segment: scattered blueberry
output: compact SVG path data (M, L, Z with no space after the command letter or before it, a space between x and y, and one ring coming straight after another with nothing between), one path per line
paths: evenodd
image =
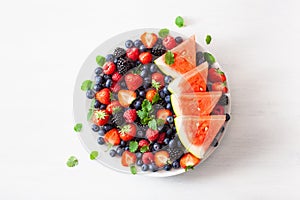
M140 74L140 76L144 78L148 76L148 71L146 70L142 70Z
M151 82L148 82L144 81L143 87L146 89L150 87L151 87Z
M169 124L171 124L175 121L174 120L173 116L168 116L166 119Z
M150 83L151 85L152 79L152 78L148 76L149 77L145 77L144 80L145 83Z
M166 84L168 84L174 79L170 76L168 75L164 77L164 80Z
M123 149L126 151L129 151L129 146L127 146Z
M150 72L153 73L155 73L157 70L157 66L155 64L151 64L150 68Z
M114 127L110 124L105 124L103 127L103 129L107 132L113 128Z
M158 167L153 163L152 163L148 165L149 167L149 171L150 169L153 173L154 172L158 171Z
M170 140L168 139L170 138L165 138L163 142L165 145L168 145Z
M173 160L172 166L174 169L178 169L180 166L179 162L176 160L174 162Z
M144 164L142 160L140 159L138 159L136 163L138 167L139 166L142 166Z
M171 136L172 134L172 129L171 128L167 130L166 133L167 136Z
M140 52L144 52L148 50L147 49L144 45L140 45L139 50Z
M125 141L121 140L120 145L120 147L125 147L127 144Z
M172 106L171 103L167 103L166 105L166 109L171 110Z
M106 106L108 105L102 104L100 106L101 111L102 110L106 109Z
M94 132L98 132L100 129L98 125L94 124L92 124L92 127L91 127Z
M124 151L125 150L120 147L119 146L116 150L117 155L122 156L122 155Z
M158 151L161 147L159 143L154 143L153 145L153 149L154 151Z
M113 62L115 58L113 54L108 54L106 57L106 61L109 62Z
M150 67L148 64L144 64L146 65L143 65L142 70L144 70L148 72Z
M165 98L165 102L170 103L171 99L170 101L170 96L168 94Z
M99 137L97 141L98 143L98 144L102 145L105 144L105 141L103 137Z
M143 172L144 171L148 171L149 168L147 164L143 164L141 168Z
M111 77L109 75L105 74L104 73L103 78L106 80L111 79Z
M167 86L166 85L163 89L163 91L166 95L170 95L171 93L169 91Z
M142 45L142 44L141 40L135 40L134 42L134 46L138 48Z
M116 150L112 149L111 149L109 153L111 157L115 157L116 153L117 154Z
M94 98L95 94L93 90L87 90L86 95L87 98L92 99Z
M165 98L165 94L166 95L163 91L162 89L160 92L159 90L159 94L161 98Z
M134 107L136 110L141 109L142 101L138 100L134 102Z
M142 153L141 152L137 152L136 154L135 152L137 159L138 159L142 158Z
M98 100L95 100L94 107L95 108L100 108L101 104Z
M127 48L131 48L135 45L134 44L132 40L127 40L125 43L125 47Z
M146 92L144 91L139 91L139 96L143 98L145 98L146 94Z
M98 132L98 133L100 136L104 136L105 134L105 130L102 128L100 128Z
M177 44L179 44L183 42L183 38L179 36L175 37L175 40Z
M101 84L95 84L93 87L93 89L97 92L101 90L102 88Z
M105 84L106 87L109 88L110 88L112 84L112 80L111 79L107 79L106 83Z
M171 164L167 164L164 166L164 170L169 171L172 169L172 165Z
M95 72L96 75L100 75L103 71L104 70L100 67L97 67L94 72Z

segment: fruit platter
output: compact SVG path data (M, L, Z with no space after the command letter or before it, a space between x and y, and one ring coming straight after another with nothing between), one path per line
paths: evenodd
M73 105L75 122L82 122L82 130L78 133L83 146L90 152L97 152L96 160L105 166L120 172L160 177L178 175L199 166L218 146L224 135L230 119L230 106L231 102L228 84L228 78L219 64L211 53L198 43L195 35L187 36L165 29L139 29L123 33L113 37L103 43L90 54L79 71L74 90Z

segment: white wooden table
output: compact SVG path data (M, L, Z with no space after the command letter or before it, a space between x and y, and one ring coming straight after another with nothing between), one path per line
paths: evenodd
M6 200L25 199L126 199L288 199L300 199L300 103L299 87L300 83L299 49L300 43L299 1L244 0L240 1L202 1L195 4L196 1L124 1L120 2L106 1L30 1L4 1L0 3L0 75L1 91L0 110L1 128L0 151L0 199ZM209 159L194 171L174 177L161 179L119 174L89 160L88 154L84 149L73 131L72 100L73 87L77 73L88 54L98 45L113 35L125 31L143 27L164 27L189 35L195 33L199 42L203 44L206 33L212 35L212 42L209 48L224 67L229 77L232 97L232 120L226 135L220 146ZM71 155L79 157L79 165L71 169L65 166L66 159ZM187 26L181 29L175 27L174 20L177 15L181 15L185 18Z

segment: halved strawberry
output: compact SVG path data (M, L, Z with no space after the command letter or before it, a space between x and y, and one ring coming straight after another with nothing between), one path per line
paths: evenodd
M140 75L136 74L130 74L132 73L128 74L125 77L125 82L127 86L128 89L134 91L138 88L143 84L143 79Z
M144 164L149 164L153 162L154 160L154 156L152 152L145 152L142 157L142 160Z
M187 153L183 155L180 160L180 166L186 170L186 171L190 169L194 169L192 168L197 165L201 160L193 155L194 154L188 153Z
M165 124L166 122L166 120L168 116L172 116L172 112L170 110L166 109L161 109L157 111L157 115L156 113L158 119L160 119L164 120Z
M106 105L110 103L110 90L107 88L105 88L101 90L95 94L95 98L100 102L103 104L107 104Z
M146 32L142 34L141 37L140 36L142 42L146 48L152 48L155 44L158 38L158 36L154 33L150 33Z
M105 142L112 145L119 145L120 143L120 137L117 129L115 128L112 129L105 134L104 137Z
M111 103L106 107L106 111L110 114L112 114L113 113L115 109L121 109L121 104L118 102L120 101L115 100L111 101Z
M164 82L164 75L160 74L162 73L156 72L152 74L152 80L156 80L154 81L159 82L161 87L163 87L165 85Z
M127 123L132 123L136 120L137 116L137 113L135 109L129 109L125 111L123 115L123 117Z
M123 107L128 107L136 98L136 92L129 90L120 90L118 93L118 99L120 103Z
M222 91L223 93L227 93L228 92L228 88L227 87L226 82L216 82L212 84L212 90L215 91Z
M135 137L136 133L136 126L133 124L126 124L126 126L125 124L119 132L120 136L120 138L124 141L129 141L133 139Z
M226 81L226 77L224 73L218 68L210 68L208 71L208 77L209 81L214 83L215 82L222 82Z
M124 151L122 155L121 162L122 165L127 167L135 164L135 163L137 159L135 153L133 153L129 151Z
M170 158L170 156L168 152L164 150L163 150L156 152L154 155L154 161L157 167L162 167L167 164Z
M93 123L99 126L102 126L106 124L109 120L109 113L105 110L98 110L94 111L92 118Z

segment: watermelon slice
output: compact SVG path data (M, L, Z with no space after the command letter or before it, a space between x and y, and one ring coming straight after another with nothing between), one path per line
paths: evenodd
M209 63L205 62L188 72L179 77L175 79L169 84L168 88L171 93L175 93L177 94L184 93L201 92L205 92L206 90L206 86L208 70L208 64Z
M181 76L180 75L185 73L196 67L196 47L195 36L193 35L188 39L183 42L176 47L171 50L171 51L174 55L174 63L168 66L165 62L165 54L158 58L154 61L156 65L160 68L161 71L173 77L174 78Z
M214 115L210 116L180 116L175 118L175 124L179 138L182 143L188 151L198 158L203 158L207 150L220 129L223 125L225 121L225 115Z
M176 115L176 116L185 115L191 115L196 116L205 115L209 115L212 111L215 106L218 102L223 92L217 91L214 92L203 92L187 93L178 95L174 94L171 95L171 101L173 109Z

